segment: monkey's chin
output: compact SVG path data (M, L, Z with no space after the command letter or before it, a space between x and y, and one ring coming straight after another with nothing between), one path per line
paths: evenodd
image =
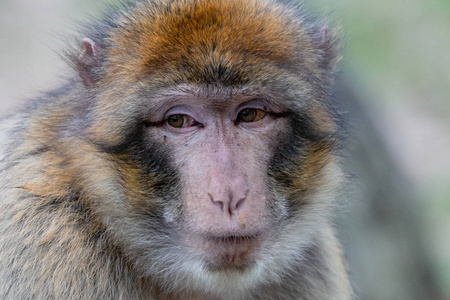
M248 270L250 268L255 265L255 255L258 251L260 243L260 237L257 235L250 235L240 236L228 235L226 236L209 236L203 237L203 240L200 251L202 251L206 268L213 272L231 272L236 271L236 272Z

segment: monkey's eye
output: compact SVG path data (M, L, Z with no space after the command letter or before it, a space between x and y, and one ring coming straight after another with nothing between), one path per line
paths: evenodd
M201 125L196 120L189 116L185 114L176 114L168 116L167 121L166 121L169 126L176 128L180 128L196 126Z
M266 113L265 111L259 109L251 108L245 108L239 112L236 122L238 123L241 122L255 122L260 120L265 117Z

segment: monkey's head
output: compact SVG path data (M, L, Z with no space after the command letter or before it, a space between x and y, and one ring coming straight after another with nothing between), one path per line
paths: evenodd
M320 24L297 15L293 9L270 1L239 0L140 1L96 26L83 41L83 50L77 61L85 92L83 96L92 103L84 116L90 125L83 131L86 145L73 150L82 174L80 180L83 198L106 232L143 276L156 277L160 286L174 291L180 286L215 293L230 289L237 291L256 288L266 281L281 280L302 258L302 254L326 220L331 203L329 193L335 189L339 176L335 152L339 125L328 101L329 88L336 61L335 37Z

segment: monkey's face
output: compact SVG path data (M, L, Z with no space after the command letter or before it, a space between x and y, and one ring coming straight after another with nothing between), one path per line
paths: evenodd
M240 95L224 94L217 90L212 97L210 93L175 93L168 99L161 100L152 111L147 122L147 143L157 143L170 154L171 165L178 175L180 190L180 198L164 207L164 217L166 222L175 222L182 232L180 240L192 254L198 256L207 268L216 270L235 269L242 269L254 264L262 243L270 232L270 228L286 217L286 209L282 201L275 201L269 190L268 165L281 135L288 131L287 111L268 99Z

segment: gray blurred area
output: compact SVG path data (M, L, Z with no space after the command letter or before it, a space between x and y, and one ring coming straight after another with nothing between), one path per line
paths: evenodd
M4 115L19 108L27 99L35 97L41 92L58 86L67 74L67 65L62 58L64 48L67 43L74 42L71 38L77 30L79 22L87 21L91 15L97 15L105 6L108 1L96 0L0 0L0 116Z
M305 6L320 14L330 13L346 34L346 43L338 96L344 111L353 125L349 148L345 156L350 177L341 216L337 220L352 279L358 299L366 300L429 299L450 299L450 71L450 0L370 1L348 0L305 0ZM19 108L25 100L61 83L68 69L60 56L72 33L76 31L78 22L88 20L86 16L99 14L109 0L0 0L0 116L10 113Z

